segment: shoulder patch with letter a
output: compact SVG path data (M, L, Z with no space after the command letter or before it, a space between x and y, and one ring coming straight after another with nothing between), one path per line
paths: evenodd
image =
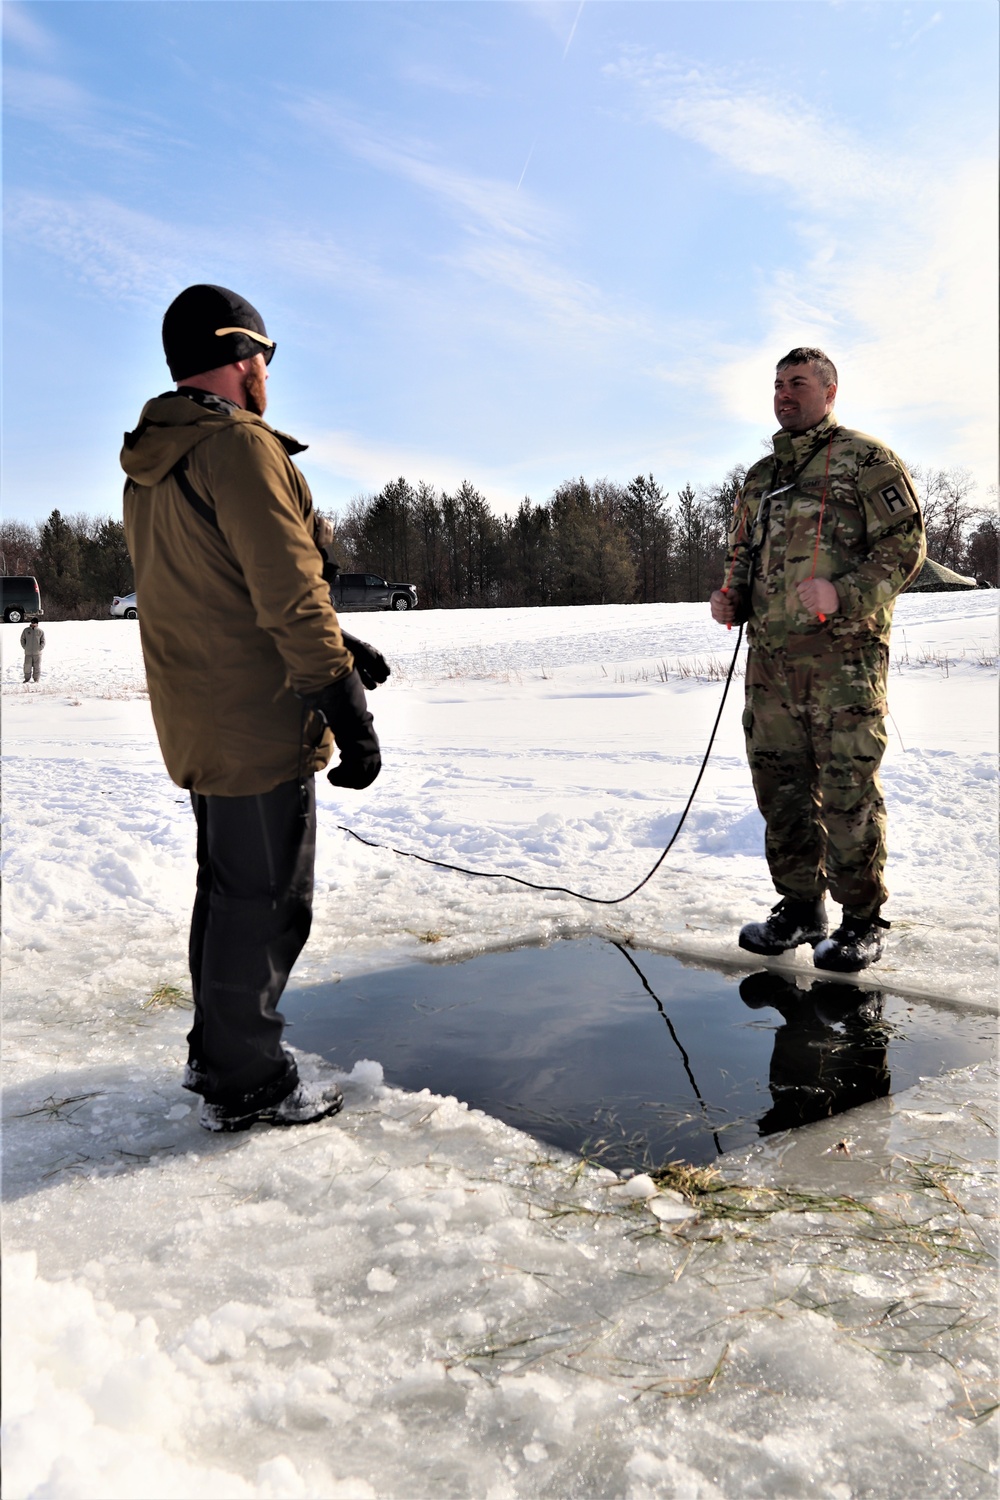
M882 520L890 523L916 512L917 504L904 472L892 464L884 464L864 475L864 489Z

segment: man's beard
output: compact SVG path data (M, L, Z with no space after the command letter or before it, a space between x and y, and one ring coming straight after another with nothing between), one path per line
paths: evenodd
M265 368L262 361L255 358L250 364L244 378L244 394L246 402L246 409L255 415L262 416L266 410L267 400Z

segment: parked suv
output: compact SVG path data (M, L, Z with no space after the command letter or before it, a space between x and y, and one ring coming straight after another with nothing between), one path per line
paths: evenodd
M2 590L2 614L5 621L12 623L18 623L30 615L43 615L38 584L34 576L5 576L0 579L0 590Z
M330 583L331 599L336 609L385 610L405 611L417 607L417 593L415 585L407 583L390 583L377 575L354 573L341 573Z

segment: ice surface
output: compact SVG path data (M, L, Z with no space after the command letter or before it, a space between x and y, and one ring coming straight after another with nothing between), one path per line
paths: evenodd
M186 1028L184 952L194 866L190 808L162 771L144 697L136 627L119 621L48 625L44 682L21 687L15 627L2 627L5 761L5 1496L57 1500L118 1496L486 1497L887 1497L991 1497L996 1493L994 1284L996 1075L983 1065L726 1158L727 1193L631 1196L635 1186L556 1154L456 1100L387 1088L377 1062L359 1063L345 1083L346 1109L333 1123L222 1139L202 1133L178 1080ZM736 960L735 928L771 903L733 697L692 820L658 878L610 918L571 899L445 874L350 842L336 824L434 855L618 893L646 872L688 793L721 685L681 674L731 645L694 605L380 616L354 622L400 669L372 700L386 749L386 773L369 792L339 799L323 784L316 926L297 978L327 978L435 952L459 953L567 932L615 933L696 957ZM894 726L885 768L891 844L887 986L994 1006L996 994L995 592L901 600L890 689Z

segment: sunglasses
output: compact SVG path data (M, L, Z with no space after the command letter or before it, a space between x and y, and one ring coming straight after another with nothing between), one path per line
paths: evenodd
M276 347L276 342L252 330L241 327L223 327L215 330L215 335L220 337L231 334L242 334L265 346L261 352L263 356L265 363L269 365L273 357Z

